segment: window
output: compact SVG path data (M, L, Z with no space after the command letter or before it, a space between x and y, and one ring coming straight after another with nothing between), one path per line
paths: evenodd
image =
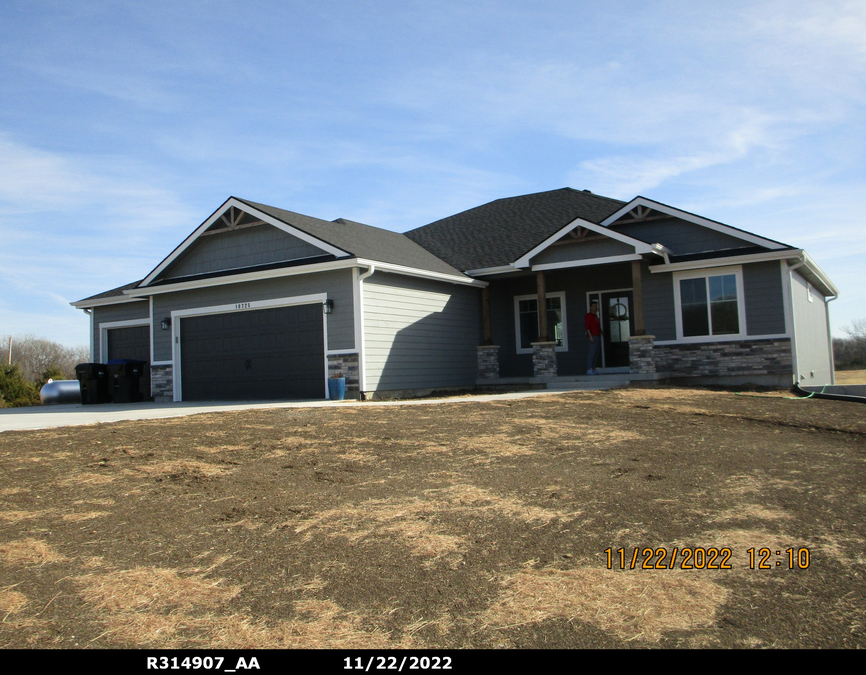
M737 337L745 335L745 320L744 311L742 273L740 268L721 268L711 271L691 272L674 275L674 289L677 312L676 318L678 339L689 340L697 340L701 338L721 336L732 336Z
M515 296L515 322L517 353L532 353L532 343L539 341L537 295ZM556 342L556 351L567 351L567 341L565 311L565 296L564 292L546 294L546 304L549 339Z

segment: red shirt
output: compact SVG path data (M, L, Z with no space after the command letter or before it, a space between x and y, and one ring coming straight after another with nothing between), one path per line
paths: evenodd
M590 312L586 314L585 321L585 326L586 330L590 335L595 336L601 335L601 327L599 319L595 313Z

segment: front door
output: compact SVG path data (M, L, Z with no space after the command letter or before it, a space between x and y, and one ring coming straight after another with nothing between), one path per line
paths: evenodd
M632 291L628 290L593 293L588 297L590 301L599 300L601 315L601 323L603 331L603 351L602 358L603 368L629 367L629 355L628 338L634 333L633 300Z

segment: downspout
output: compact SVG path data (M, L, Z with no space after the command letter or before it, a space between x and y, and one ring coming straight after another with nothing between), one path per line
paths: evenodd
M93 325L94 317L92 308L84 308L84 312L89 315L90 321L89 339L90 347L90 359L91 363L95 362L94 341L93 329Z
M796 258L800 261L794 265L788 265L788 285L790 293L791 313L791 345L794 370L794 384L799 386L800 380L800 374L798 357L797 353L796 326L796 309L794 299L794 292L793 271L798 268L806 265L805 257L801 255Z
M375 271L375 265L371 264L364 274L359 274L357 278L358 282L357 289L358 287L359 334L358 338L359 380L359 398L364 401L364 393L366 390L366 367L364 306L363 291L363 281L373 275Z
M830 327L829 303L838 298L838 294L824 299L825 303L826 321L830 360L830 384L835 386L835 358L832 337Z

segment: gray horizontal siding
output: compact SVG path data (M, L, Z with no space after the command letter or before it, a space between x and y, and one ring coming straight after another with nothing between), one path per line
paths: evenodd
M567 244L552 245L531 260L532 265L579 260L585 260L595 258L634 254L634 247L606 237L602 239L595 239L583 242L571 242Z
M166 279L273 263L321 255L324 251L269 224L232 231L226 231L200 237L165 270L160 274L159 279Z
M156 361L168 361L172 359L171 331L161 331L159 324L163 317L170 316L172 311L232 304L324 293L334 301L334 311L328 318L328 349L354 349L354 307L351 269L216 286L206 288L154 295L154 357Z
M779 261L743 265L743 277L747 328L749 336L781 334L785 333L784 307L781 270Z
M476 348L480 344L481 322L480 291L473 288L378 272L364 281L365 366L367 391L464 386L474 385L477 367Z
M104 361L103 356L100 352L100 324L113 322L135 320L141 319L145 321L149 319L149 301L145 300L93 308L93 328L92 341L94 362L99 363Z
M673 281L671 273L649 273L647 262L642 265L643 299L646 334L655 336L658 341L676 340L675 307Z
M676 254L680 255L745 247L754 245L741 239L721 233L699 225L675 218L667 218L658 220L652 220L641 223L622 225L613 225L611 229L650 243L660 243L672 250Z

